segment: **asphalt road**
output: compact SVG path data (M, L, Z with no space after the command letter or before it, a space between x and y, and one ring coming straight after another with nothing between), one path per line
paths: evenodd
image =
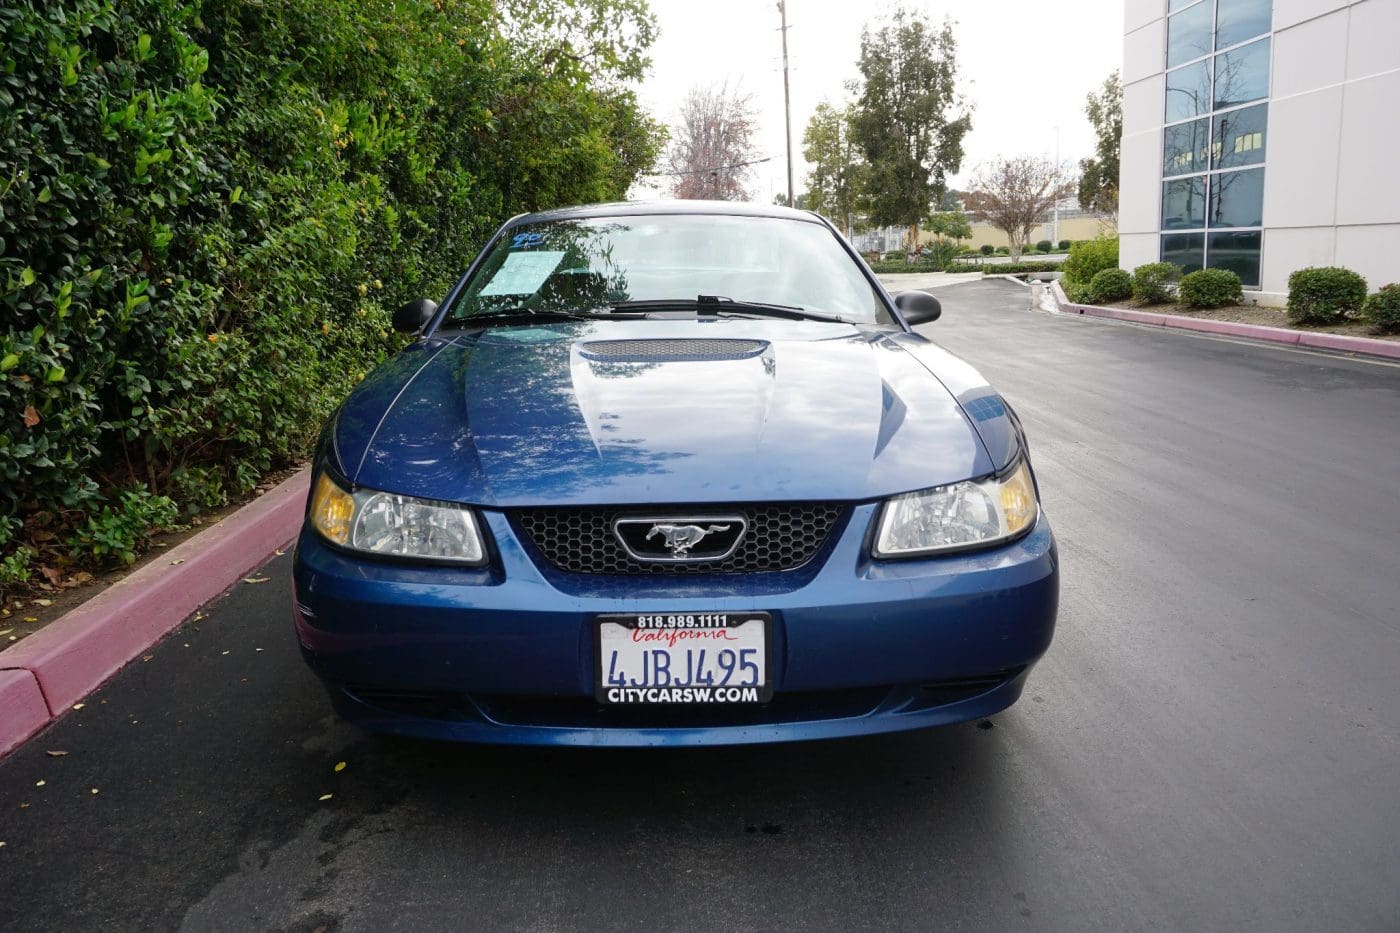
M577 928L1036 929L1400 929L1400 368L1025 311L1022 288L1000 280L941 288L946 316L927 331L985 371L1023 415L1064 562L1064 586L1058 638L1020 703L993 722L876 739L724 750L634 751L529 750L422 745L364 735L338 722L296 655L288 620L287 557L265 568L271 582L239 586L201 622L184 627L0 768L0 927L7 929L570 929Z

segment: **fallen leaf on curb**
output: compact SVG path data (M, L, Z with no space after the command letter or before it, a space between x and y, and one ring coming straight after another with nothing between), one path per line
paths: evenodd
M264 649L260 647L256 647L258 648L254 648L255 652L262 652L265 650Z
M50 750L46 752L47 756L52 757L61 757L65 756L69 754L66 750Z
M271 579L268 577L252 577L243 579L246 584L258 584L267 582Z
M8 628L10 629L0 630L0 636L10 635L9 634L15 630L12 628Z
M347 767L347 763L344 761L339 761L334 767L334 771L338 773L342 771Z
M227 655L231 654L229 650L225 650L220 654L223 655Z
M170 561L170 565L175 566L184 563L184 559L178 559Z
M33 600L33 604L42 607L48 607L52 606L53 602L51 599L43 598Z
M275 556L285 556L285 551L278 548L275 552Z
M34 623L40 620L36 617L30 616L28 617L24 617L23 621L27 623Z
M72 710L79 710L84 709L85 703L77 703L72 706Z
M322 802L332 799L333 795L328 793L320 796L318 800Z
M36 782L35 787L42 787L46 785L46 780L41 779Z
M197 612L191 621L198 622L208 618L207 614L201 612Z
M142 662L148 662L153 659L154 655L146 655L142 657Z

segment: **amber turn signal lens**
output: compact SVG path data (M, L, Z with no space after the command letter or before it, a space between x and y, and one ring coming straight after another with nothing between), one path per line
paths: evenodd
M354 501L351 495L340 488L325 471L318 476L311 503L310 519L314 528L329 541L342 546L349 542L354 508Z

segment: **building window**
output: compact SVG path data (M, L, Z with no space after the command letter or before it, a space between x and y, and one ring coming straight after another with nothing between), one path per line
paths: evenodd
M1266 39L1215 56L1214 97L1214 109L1222 109L1254 101L1268 96L1269 84L1269 62L1270 42Z
M1216 19L1216 48L1226 48L1267 33L1271 30L1272 0L1218 0Z
M1211 111L1211 59L1207 59L1166 73L1166 119L1168 123L1193 117Z
M1168 22L1167 66L1172 67L1196 59L1212 51L1213 29L1213 2L1205 0L1171 16Z
M1161 261L1174 263L1188 270L1202 269L1204 261L1204 233L1199 233L1166 235L1162 236Z
M1204 227L1206 211L1206 176L1196 176L1165 181L1163 187L1162 216L1161 225L1163 229L1190 229Z
M1208 227L1262 227L1263 169L1251 169L1245 171L1218 173L1210 175L1210 207Z
M1209 267L1226 269L1234 272L1239 276L1242 283L1246 285L1259 283L1262 234L1261 230L1219 232L1209 234L1207 257Z
M1267 105L1257 105L1218 114L1213 118L1211 132L1213 143L1211 147L1211 169L1239 167L1263 163L1267 125Z
M1207 267L1235 270L1247 288L1259 285L1264 169L1267 151L1267 100L1270 84L1272 2L1266 0L1169 0L1165 83L1160 253L1162 260L1182 265L1187 271Z
M1207 118L1166 127L1164 133L1163 176L1183 175L1206 170L1208 162L1210 122Z

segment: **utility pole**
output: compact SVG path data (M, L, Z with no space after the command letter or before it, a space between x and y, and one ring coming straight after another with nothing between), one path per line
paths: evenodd
M794 204L792 147L791 128L789 77L787 39L787 25L785 7L785 0L778 0L777 5L781 20L784 92L786 149L787 161L787 206L791 208Z
M1059 198L1057 193L1053 206L1052 248L1058 250L1059 240L1059 223L1058 208ZM1055 164L1057 177L1060 170L1060 128L1057 124L1054 128L1056 145L1055 152Z

